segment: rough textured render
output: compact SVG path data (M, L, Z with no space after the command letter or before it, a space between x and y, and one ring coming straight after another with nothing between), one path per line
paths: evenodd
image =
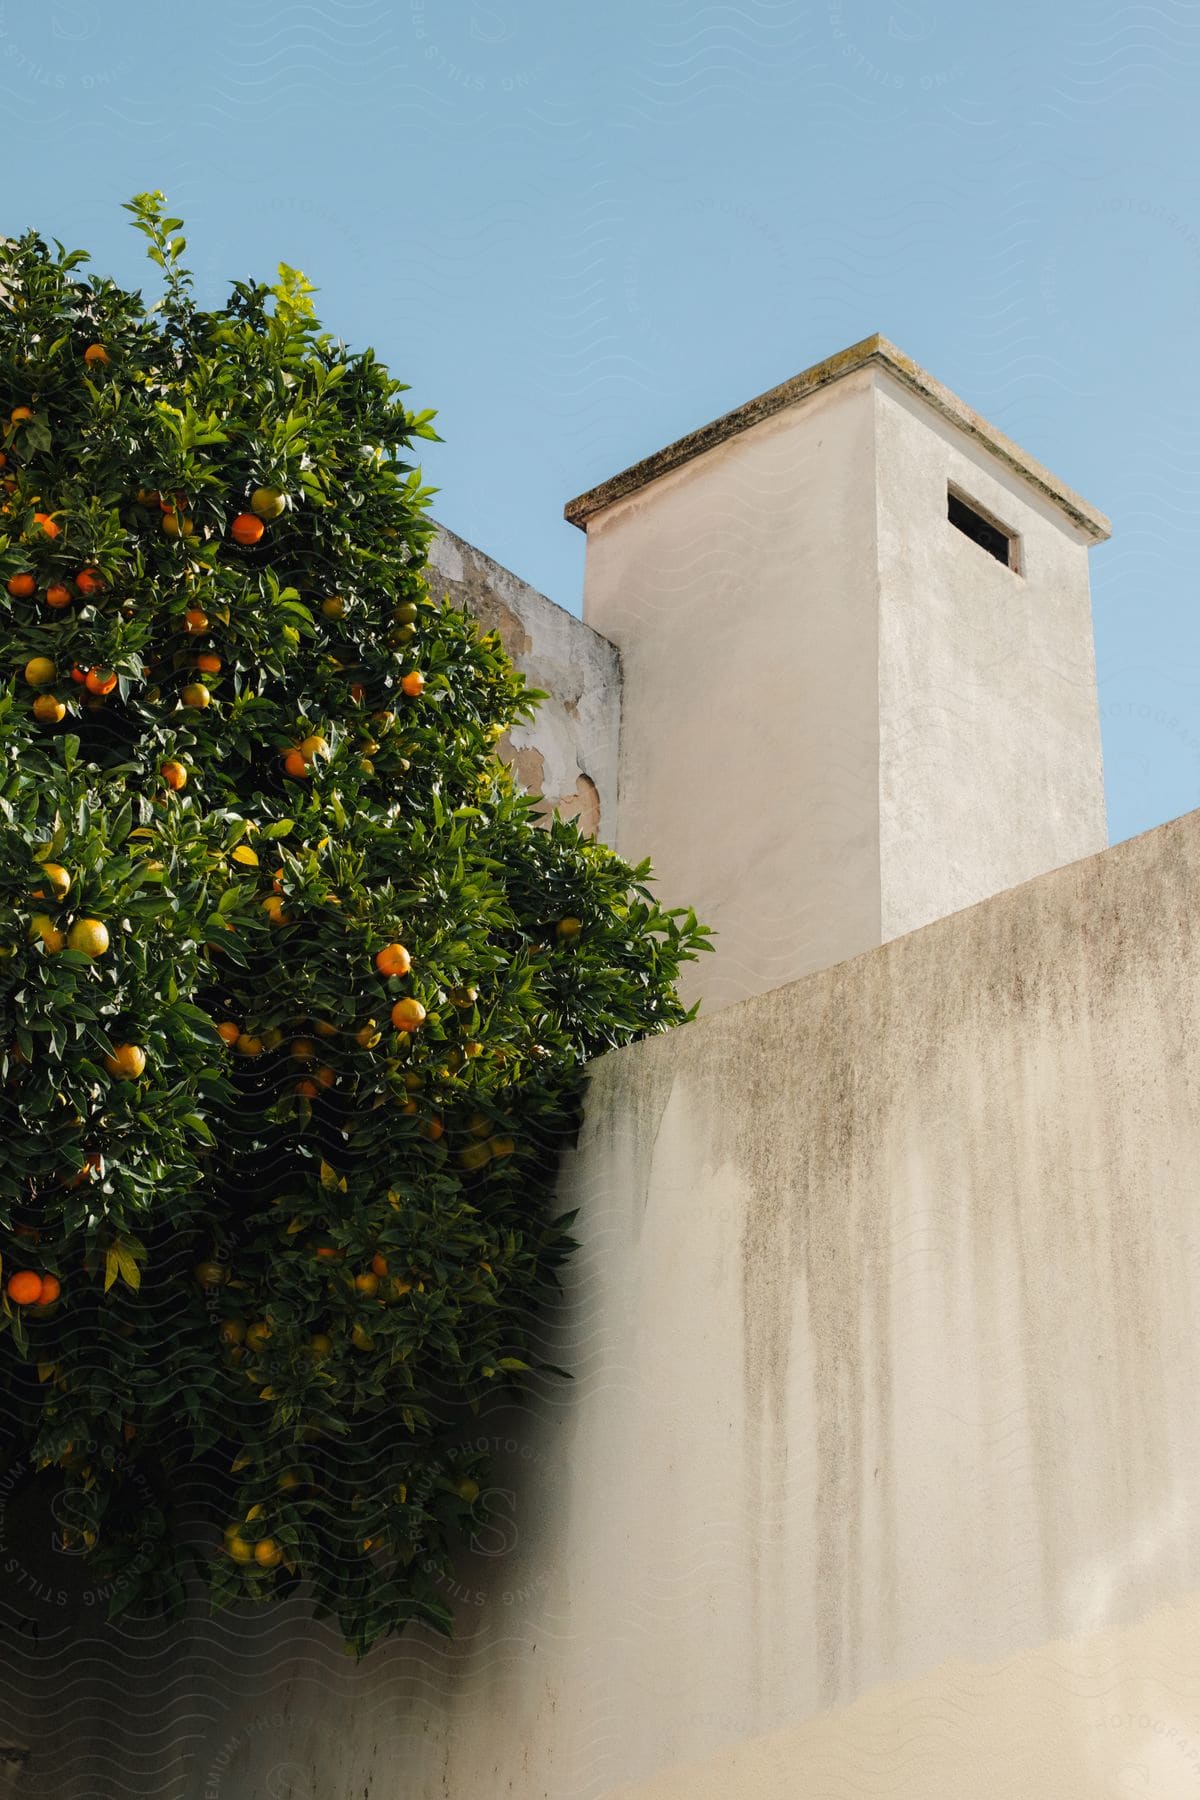
M719 932L715 953L690 980L710 1008L769 990L1099 848L1106 838L1086 552L1109 528L1099 514L883 340L871 339L608 482L566 509L589 533L584 616L622 652L624 699L618 850L633 859L652 853L665 900L690 905ZM1020 568L1004 567L948 520L951 485L1019 539Z
M835 967L599 1061L561 1191L583 1245L545 1355L575 1370L513 1415L478 1426L499 1457L490 1528L457 1581L458 1641L417 1636L350 1666L332 1632L293 1609L196 1621L182 1638L105 1628L95 1614L13 1587L44 1628L36 1666L13 1639L0 1694L38 1754L38 1795L103 1800L285 1794L355 1800L817 1800L1099 1800L1193 1794L1200 1780L1200 1215L1195 1196L1200 1120L1200 814L1193 814Z
M583 832L610 841L615 833L621 701L620 657L610 642L445 527L440 527L430 553L430 584L435 593L448 592L456 604L470 609L485 628L497 630L506 650L532 685L548 694L531 725L516 728L498 747L522 786L543 798L544 809L578 821Z

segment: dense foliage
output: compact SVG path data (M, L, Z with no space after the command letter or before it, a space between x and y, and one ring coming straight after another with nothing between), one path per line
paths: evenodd
M448 1628L445 1572L484 1506L478 1410L532 1378L539 1323L571 1240L551 1204L556 1160L576 1125L585 1059L685 1017L672 984L704 939L692 916L660 911L635 870L561 821L539 830L494 751L499 737L535 703L495 639L428 591L426 491L406 455L433 429L370 351L354 353L319 327L305 278L283 266L276 285L237 284L223 310L200 310L159 195L142 195L129 208L164 279L159 303L83 272L87 258L29 234L0 246L0 645L0 1270L4 1461L51 1491L65 1487L89 1565L115 1583L114 1610L175 1608L197 1569L220 1604L304 1588L358 1650L413 1619Z

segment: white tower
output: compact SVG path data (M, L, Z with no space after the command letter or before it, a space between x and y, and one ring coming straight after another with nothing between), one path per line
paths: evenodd
M709 1008L739 1000L860 952L1106 845L1087 548L1109 536L1108 521L888 342L875 335L663 450L567 505L566 516L588 533L584 618L621 651L624 688L616 849L632 860L652 855L663 901L690 904L721 935L690 981Z

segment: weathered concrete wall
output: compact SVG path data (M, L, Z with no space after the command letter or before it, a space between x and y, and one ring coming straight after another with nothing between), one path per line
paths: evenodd
M198 1625L180 1642L102 1631L21 1590L46 1626L40 1651L8 1665L5 1725L37 1746L27 1791L50 1800L469 1800L792 1800L799 1795L1091 1800L1192 1796L1200 1784L1200 1211L1195 1202L1200 1139L1200 813L596 1065L583 1136L562 1183L584 1243L549 1353L578 1373L516 1417L480 1425L503 1449L496 1528L461 1575L459 1642L393 1645L356 1668L295 1612Z
M1088 567L1090 537L1033 486L882 371L875 387L875 444L880 621L879 648L881 926L885 941L1055 867L1104 848L1107 838ZM947 487L951 483L1020 538L1020 570L1006 567L955 528L947 517Z
M684 984L711 1009L793 980L1104 846L1106 839L1086 548L1107 534L1107 522L886 341L872 338L638 465L566 509L588 532L584 616L620 648L625 675L618 849L632 860L652 855L666 901L692 905L717 934L714 951ZM1002 566L946 519L950 481L1022 539L1020 571Z
M691 906L718 932L713 955L685 979L685 991L712 1008L764 991L880 942L878 638L873 386L865 369L746 431L602 512L589 522L584 616L621 649L624 684L620 809L615 847L633 862L652 855L664 902Z
M496 629L507 651L531 685L548 694L532 724L516 728L498 747L526 790L544 796L545 808L578 820L582 831L611 843L616 829L617 778L621 712L621 677L618 653L609 641L446 528L440 526L430 554L430 586L475 614L485 629Z

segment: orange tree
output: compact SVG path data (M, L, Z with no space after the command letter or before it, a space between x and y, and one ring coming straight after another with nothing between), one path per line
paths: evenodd
M577 1125L585 1059L685 1017L673 983L705 938L692 915L659 909L635 870L561 821L539 830L494 752L497 739L536 702L495 639L428 590L426 491L406 454L433 429L370 351L353 352L319 327L304 277L283 266L276 285L236 284L223 310L199 308L159 195L141 195L129 207L164 281L154 308L32 233L0 245L0 610L7 681L0 693L0 1224L4 1436L9 1470L68 1492L77 1545L114 1587L113 1609L174 1609L198 1568L219 1605L303 1588L357 1650L413 1619L447 1629L446 1573L485 1505L478 1411L522 1385L538 1365L538 1322L572 1241L551 1203L557 1156Z

